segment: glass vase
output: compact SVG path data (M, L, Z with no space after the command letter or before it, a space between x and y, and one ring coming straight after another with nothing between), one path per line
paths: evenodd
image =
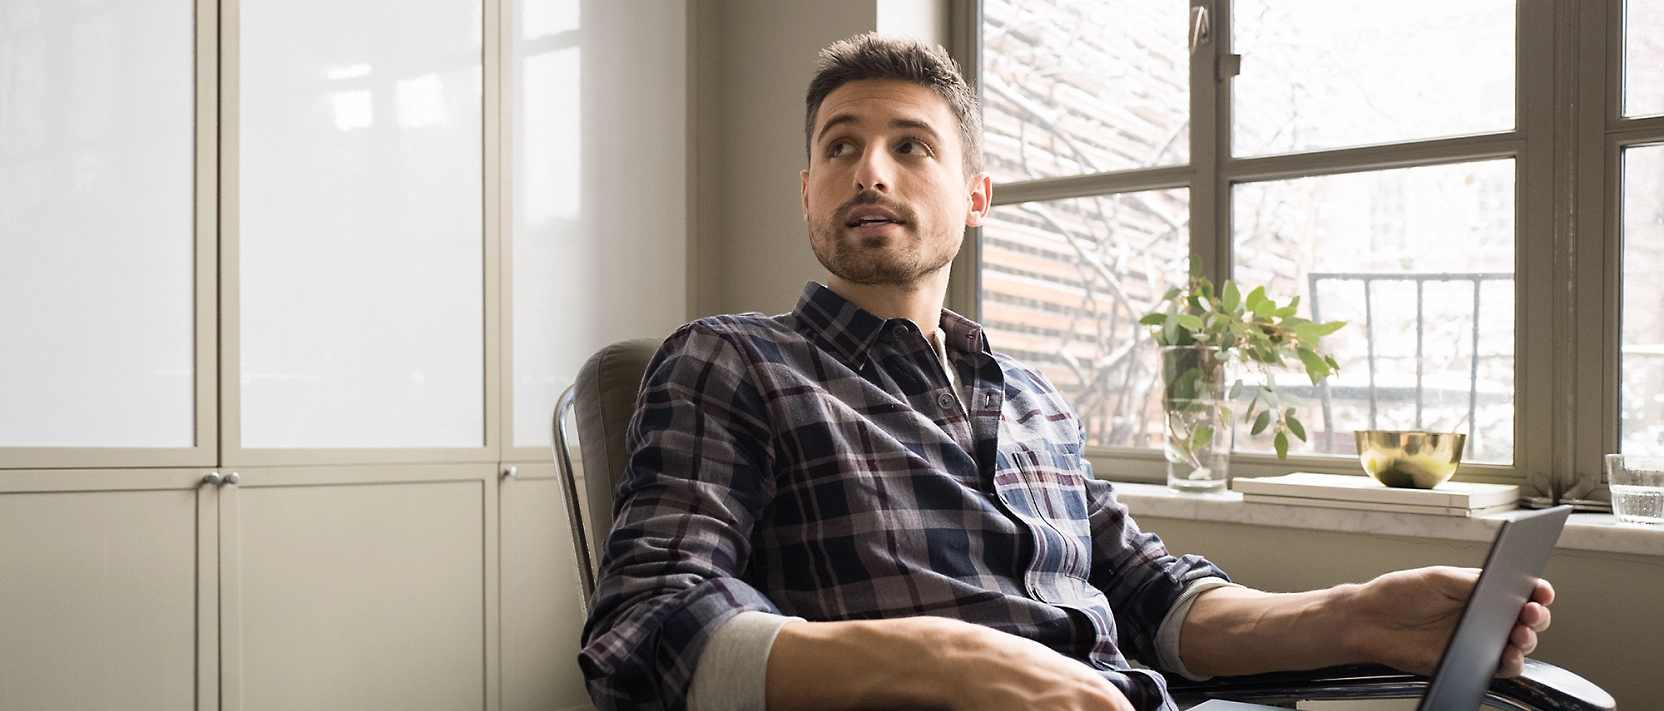
M1225 362L1215 346L1170 346L1162 349L1163 406L1164 410L1164 452L1167 463L1167 478L1170 488L1181 491L1206 493L1223 491L1227 484L1230 451L1224 386Z

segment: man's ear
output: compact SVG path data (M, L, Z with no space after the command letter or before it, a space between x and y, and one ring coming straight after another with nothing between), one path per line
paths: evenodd
M966 227L978 227L982 225L991 209L991 202L992 186L991 177L985 173L979 173L971 178L968 187L969 193L968 208L965 220Z
M805 222L809 222L808 194L808 187L807 183L809 175L809 170L804 170L800 172L800 190L802 202L803 214Z

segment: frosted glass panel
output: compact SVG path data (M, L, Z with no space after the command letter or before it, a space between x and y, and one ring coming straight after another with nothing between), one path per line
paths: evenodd
M0 0L0 446L113 447L188 447L194 443L193 126L193 3L189 0L97 0L78 2Z
M428 0L418 3L389 0L246 0L241 4L240 219L242 444L246 447L434 447L483 445L483 302L481 96L481 7L478 0Z
M513 327L514 445L548 447L552 409L587 357L606 344L623 339L666 335L686 318L685 4L660 0L520 0L515 3L514 120Z

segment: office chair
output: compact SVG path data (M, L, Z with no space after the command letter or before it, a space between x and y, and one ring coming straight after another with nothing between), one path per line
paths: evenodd
M610 531L614 487L626 464L625 433L647 364L661 343L657 338L618 342L600 350L585 363L572 386L562 396L554 414L553 442L571 522L585 604L593 593L601 543ZM1382 665L1346 665L1316 670L1215 678L1198 683L1170 675L1169 690L1182 707L1215 698L1292 707L1296 701L1401 698L1419 697L1428 684L1428 677L1401 672ZM1568 671L1528 658L1520 678L1493 680L1486 704L1513 711L1611 711L1617 707L1613 698L1596 685ZM581 493L570 455L571 434L566 425L568 412L574 412L585 477ZM584 497L590 520L585 522L579 496Z

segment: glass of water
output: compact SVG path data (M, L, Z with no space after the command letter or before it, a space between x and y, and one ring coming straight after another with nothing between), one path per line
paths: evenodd
M1664 457L1643 457L1610 454L1605 457L1606 473L1610 488L1613 512L1621 522L1664 525Z

